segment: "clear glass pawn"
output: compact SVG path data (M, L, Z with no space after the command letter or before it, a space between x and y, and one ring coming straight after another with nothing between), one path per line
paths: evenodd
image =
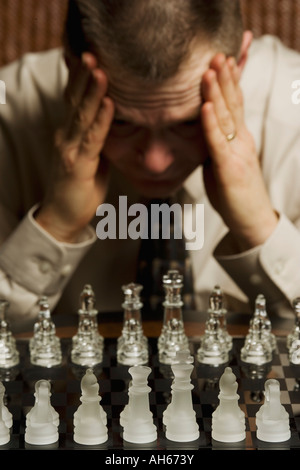
M131 283L122 287L124 294L124 302L122 305L124 312L122 334L117 341L117 360L119 364L131 366L146 364L148 361L148 341L143 333L141 311L143 305L140 298L142 287L140 284Z
M196 355L198 362L209 365L216 366L229 362L229 355L226 343L223 339L220 339L220 324L218 319L215 315L211 315L206 322L205 333L201 339L201 343Z
M300 339L300 297L298 297L294 299L293 304L293 308L295 316L295 323L293 328L291 332L288 334L287 339L286 346L288 350L289 350L293 342L293 341L298 340Z
M254 316L250 326L249 333L245 339L244 345L241 350L241 360L246 363L258 365L259 366L267 363L272 360L272 348L270 342L265 340L264 321L260 316Z
M16 342L10 330L9 324L6 319L7 311L9 305L8 301L4 300L0 300L0 368L6 369L11 368L19 364L19 353L16 347Z
M294 364L300 364L300 296L293 300L293 308L295 315L295 324L292 330L288 336L287 335L287 340L286 345L288 350L290 362Z
M200 346L197 352L197 361L204 364L214 365L216 366L228 362L229 358L229 352L232 348L232 337L227 333L226 316L227 311L224 307L224 301L222 292L219 286L215 286L209 298L208 318L205 325L205 333L200 339Z
M224 306L224 297L221 289L217 284L213 290L210 296L209 301L209 306L208 313L213 316L217 318L219 322L219 326L218 333L220 341L224 343L224 347L228 352L232 350L233 341L227 330L227 321L226 317L228 312Z
M51 314L48 299L45 295L39 300L39 312L37 321L34 325L33 337L29 341L30 360L32 364L44 367L52 367L61 364L62 360L62 355L60 339L56 335L56 329L51 317Z
M167 274L163 276L163 285L165 292L165 300L163 304L164 308L164 316L163 325L160 337L158 339L159 362L163 364L173 364L176 356L177 351L184 349L189 349L188 339L185 333L182 312L183 300L182 302L181 293L183 285L183 276L176 270L169 270Z
M98 312L94 305L96 301L94 292L91 285L86 284L80 296L80 307L78 311L79 320L77 333L73 336L72 340L71 359L72 363L85 367L91 367L102 362L103 358L104 339L99 332L97 318Z
M260 318L262 322L262 335L266 342L270 344L272 351L274 351L276 347L276 340L275 336L272 332L272 327L271 322L268 316L266 308L266 300L264 296L265 295L259 294L256 299L255 304L255 309L253 318Z

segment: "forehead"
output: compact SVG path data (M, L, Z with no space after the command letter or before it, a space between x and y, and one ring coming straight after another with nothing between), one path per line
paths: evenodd
M213 51L206 48L198 47L194 49L189 58L180 68L176 75L159 84L151 84L138 80L133 77L129 78L117 79L112 76L109 80L109 85L108 94L115 101L116 114L116 118L123 119L142 125L150 126L174 122L192 118L198 114L201 103L201 96L200 87L202 76L207 69L213 56Z

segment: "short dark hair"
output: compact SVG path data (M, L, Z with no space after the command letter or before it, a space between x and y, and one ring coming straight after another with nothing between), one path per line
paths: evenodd
M65 32L65 43L72 53L79 56L85 51L93 52L107 69L114 67L118 70L124 69L128 73L139 78L156 82L162 81L174 75L183 61L188 56L191 41L199 37L215 50L223 52L227 55L238 56L242 38L243 28L239 0L69 0L69 4Z

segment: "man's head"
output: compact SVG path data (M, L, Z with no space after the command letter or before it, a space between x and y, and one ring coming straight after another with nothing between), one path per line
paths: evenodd
M115 120L103 152L113 163L140 191L149 196L172 192L181 185L184 180L205 158L200 154L203 141L199 121L201 102L200 84L202 76L209 66L210 61L217 51L239 59L243 35L243 28L238 0L71 0L67 19L65 40L67 53L80 57L82 53L88 51L94 54L108 78L108 93L114 100L116 107Z
M141 79L158 83L176 74L181 64L189 58L191 42L198 42L205 43L217 51L237 57L239 53L243 30L238 0L107 0L70 0L66 27L66 41L73 53L79 56L87 50L94 53L103 67L112 73L127 74Z

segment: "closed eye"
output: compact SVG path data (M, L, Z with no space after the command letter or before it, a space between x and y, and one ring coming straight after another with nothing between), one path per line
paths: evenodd
M183 121L171 127L171 129L170 129L174 134L187 139L192 138L198 135L200 128L200 121L199 117L194 119Z
M126 137L130 136L136 132L138 128L136 125L128 121L120 119L114 119L112 123L111 130L112 134L116 136L117 137Z
M114 119L113 124L117 125L118 126L123 126L131 124L132 123L130 123L127 121L120 119Z

